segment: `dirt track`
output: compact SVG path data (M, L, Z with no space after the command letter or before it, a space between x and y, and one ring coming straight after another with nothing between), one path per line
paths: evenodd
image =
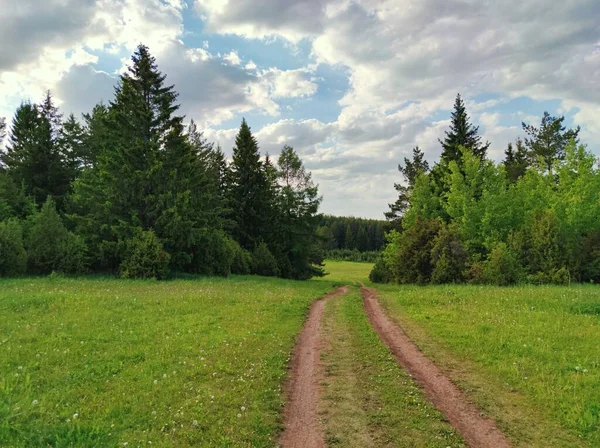
M399 326L392 321L384 312L376 297L376 293L370 288L361 288L365 310L373 326L383 341L388 345L400 364L405 368L422 387L436 408L442 412L463 437L469 446L480 448L501 448L510 447L509 442L493 421L483 417L474 405L470 403L467 398L433 362L424 356Z
M292 357L290 377L286 385L287 404L284 410L284 423L285 427L280 440L280 445L285 448L316 448L325 447L324 433L317 416L319 394L318 373L321 320L325 302L329 298L348 293L348 287L341 287L312 304L308 318L300 334Z

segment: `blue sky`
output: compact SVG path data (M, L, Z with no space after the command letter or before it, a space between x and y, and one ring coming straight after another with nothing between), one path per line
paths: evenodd
M50 88L64 113L87 113L98 102L111 100L114 83L138 43L145 43L180 94L181 112L194 119L211 139L229 153L242 116L248 120L263 151L276 155L284 144L292 145L302 156L324 196L322 210L328 213L381 218L395 195L393 183L400 181L396 166L418 144L432 163L441 153L437 139L444 135L455 96L461 92L473 122L480 126L481 135L492 143L488 156L499 162L507 144L522 135L521 122L538 123L544 111L565 116L567 126L582 126L581 139L597 154L600 136L600 3L595 0L564 0L560 5L538 0L479 0L271 0L263 3L252 0L7 0L5 22L14 26L0 28L0 115L9 118L22 100L36 101Z

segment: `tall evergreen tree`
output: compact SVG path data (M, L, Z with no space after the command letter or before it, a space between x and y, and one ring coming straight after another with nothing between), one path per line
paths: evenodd
M87 113L83 115L85 128L84 133L84 141L81 156L81 161L84 167L93 167L97 162L99 156L106 147L110 145L112 140L111 135L111 129L109 125L109 109L105 104L100 103L93 107L92 113Z
M429 164L424 158L424 154L417 145L413 150L413 155L412 160L404 157L404 165L398 165L398 170L403 176L406 184L398 183L393 185L399 195L398 199L393 204L389 204L390 211L384 213L387 220L396 223L399 227L402 216L409 206L410 193L419 174L429 172Z
M321 245L317 233L319 218L317 214L321 199L318 195L317 186L313 183L311 173L307 172L300 158L293 148L285 145L277 161L278 168L275 172L280 185L277 245L280 271L281 275L299 279L305 279L317 275L324 275L321 267L323 259L320 250ZM267 170L270 165L270 160L266 160ZM281 260L282 256L286 258L282 264Z
M115 97L106 113L100 106L86 121L95 126L100 138L109 140L108 144L102 141L91 141L99 152L95 165L78 183L75 198L83 212L80 224L87 228L87 234L100 239L99 243L107 255L105 264L115 269L122 258L123 241L134 237L138 230L154 230L171 256L171 263L175 269L199 269L197 263L192 267L195 258L204 259L198 250L205 233L203 229L218 227L217 211L211 202L212 196L207 187L207 167L184 131L183 117L175 114L179 107L176 103L177 95L172 86L165 85L166 76L160 72L147 47L140 45L132 57L132 65L122 77L115 91Z
M260 240L265 238L270 225L269 218L272 214L270 201L271 195L269 181L265 167L260 158L257 142L244 118L236 137L232 160L229 168L228 191L228 205L232 212L231 218L235 223L236 227L233 232L235 238L244 249L253 250Z
M481 138L478 134L479 126L476 127L471 124L464 102L458 93L454 105L454 109L451 115L451 119L450 130L446 132L444 140L439 140L443 149L441 157L441 161L446 164L452 161L456 161L460 166L462 156L459 147L462 146L468 149L483 160L486 156L487 150L490 146L490 142L482 143Z
M60 150L60 146L58 141L60 129L60 117L49 92L40 107L30 103L23 103L17 110L14 117L9 141L6 149L0 156L0 160L17 185L24 184L26 194L31 195L39 207L43 204L48 196L54 197L60 209L63 205L63 200L70 187L71 177L65 160Z
M554 117L545 111L539 128L522 122L523 129L528 136L525 140L525 144L529 151L529 155L532 163L537 164L539 160L543 164L542 168L551 174L553 164L557 161L563 160L565 155L565 148L568 142L573 138L578 143L578 135L580 131L580 127L573 129L568 129L563 125L565 117Z
M71 113L60 129L59 143L61 152L66 165L71 175L71 179L75 178L84 166L85 149L85 130L78 122L73 114Z
M528 158L527 151L521 139L517 139L516 144L516 149L513 149L512 143L509 143L505 153L505 158L503 162L505 167L508 180L512 183L515 183L518 179L524 175L528 167Z

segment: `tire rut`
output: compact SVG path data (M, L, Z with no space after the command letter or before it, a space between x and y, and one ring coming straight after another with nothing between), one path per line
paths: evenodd
M306 321L298 337L291 360L290 375L285 387L287 400L284 410L284 430L278 443L284 448L321 448L326 446L323 428L318 419L319 389L319 354L321 321L325 303L330 298L348 293L348 287L343 286L313 303Z
M463 437L469 446L479 448L507 448L511 445L492 419L483 417L479 411L447 376L429 359L424 355L400 327L387 316L378 301L376 292L366 287L362 287L363 302L365 310L373 327L395 356L399 364L406 369L423 389L435 407L440 410Z

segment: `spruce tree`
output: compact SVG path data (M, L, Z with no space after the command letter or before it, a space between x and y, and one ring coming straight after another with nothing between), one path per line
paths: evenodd
M54 197L60 210L64 204L64 198L70 187L71 178L67 164L60 150L59 140L60 126L60 116L52 101L49 91L41 106L29 103L23 103L17 110L14 117L9 141L6 149L0 156L0 160L17 185L24 185L26 193L33 197L38 206L42 205L48 196Z
M525 139L525 144L529 151L529 157L532 164L537 164L541 161L543 169L552 175L552 166L556 162L564 159L566 146L572 138L577 143L580 130L579 126L574 129L566 129L564 122L565 117L554 117L545 111L539 128L523 123L522 124L523 129L529 137Z
M85 131L76 119L74 115L70 114L66 121L63 124L60 130L59 144L62 156L65 161L66 166L70 173L72 180L76 177L84 166L85 162Z
M475 127L470 123L470 119L467 114L465 105L459 93L454 104L454 109L451 115L451 119L450 130L446 132L444 140L439 140L443 149L441 157L441 162L447 165L451 161L456 161L460 165L462 156L459 147L462 146L470 150L482 160L486 157L487 150L490 146L490 142L482 143L481 138L478 134L479 127Z
M419 174L429 172L429 164L424 158L424 154L417 145L413 150L413 155L412 160L404 157L404 166L398 164L398 170L403 176L406 184L397 183L393 185L399 195L398 199L392 204L388 204L390 210L384 213L387 220L395 223L397 227L400 227L400 223L402 216L409 206L410 194L417 178Z
M235 225L233 233L235 238L244 249L253 250L260 240L264 240L268 232L269 218L272 213L270 201L271 194L269 190L270 186L264 165L260 158L257 142L244 118L236 137L232 160L228 175L228 206L231 211L231 218Z
M506 170L506 174L508 179L511 183L515 183L518 179L524 175L529 165L527 151L521 139L517 139L516 145L516 149L513 149L512 143L509 143L506 151L505 152L505 158L503 162Z
M293 148L286 145L282 150L277 162L278 169L274 172L279 181L278 198L279 216L275 219L278 223L277 244L280 273L284 276L299 279L303 279L323 275L321 247L320 240L317 231L320 219L317 214L321 199L318 195L318 187L313 183L311 173L307 172L300 158ZM272 165L267 158L267 169Z

